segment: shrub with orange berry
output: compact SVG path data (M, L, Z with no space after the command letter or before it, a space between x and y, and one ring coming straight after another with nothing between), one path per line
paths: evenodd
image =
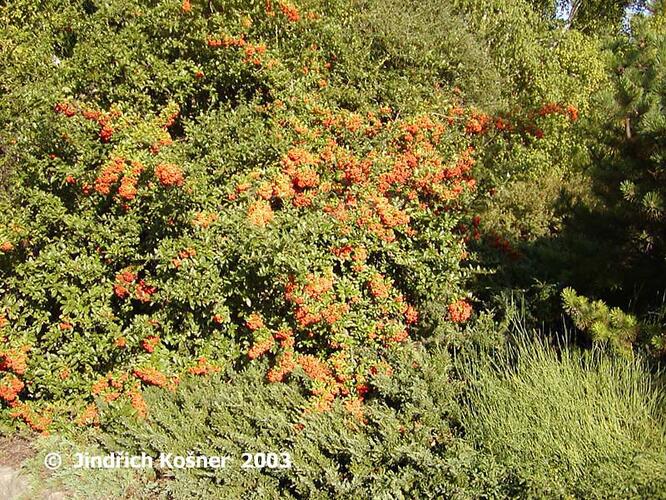
M210 13L197 2L142 4L127 11L127 26L109 15L128 10L117 0L90 19L71 8L72 30L87 26L94 32L84 56L80 47L43 82L50 91L24 106L32 121L18 115L7 130L18 142L2 141L3 156L22 166L8 178L11 201L0 217L0 311L9 324L1 329L7 340L0 353L4 408L24 403L16 418L32 419L32 414L52 407L55 424L98 421L91 404L145 416L142 387L174 387L179 377L205 376L230 363L265 365L267 384L297 380L310 397L310 410L324 410L342 399L355 414L372 390L372 372L388 363L389 354L409 347L438 323L454 329L471 315L461 304L447 315L433 314L469 295L466 285L474 270L463 262L469 239L457 229L473 217L471 206L480 192L478 175L492 140L515 140L527 148L534 142L519 118L463 106L462 92L442 93L424 75L414 84L398 70L385 82L375 56L341 43L349 28L327 6L287 1L231 3ZM576 110L561 103L532 117L548 139L548 120L575 120ZM96 42L146 32L138 45ZM405 89L395 93L395 82L404 82ZM51 44L39 53L53 53Z

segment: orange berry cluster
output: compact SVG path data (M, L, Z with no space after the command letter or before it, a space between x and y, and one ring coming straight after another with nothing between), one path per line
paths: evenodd
M117 274L114 286L114 293L119 299L124 299L130 296L132 287L134 290L134 297L141 302L150 302L152 295L157 291L156 287L148 285L143 279L139 279L135 272L128 268Z
M141 340L141 345L144 350L149 353L153 353L156 347L160 341L160 337L156 335L151 335Z
M448 310L451 321L455 323L463 323L467 321L470 317L473 310L471 305L465 300L461 299L453 303L448 306Z
M25 382L18 377L25 374L27 367L27 356L28 346L25 346L20 349L7 349L0 352L0 399L11 408L10 416L21 419L32 429L37 432L45 433L48 427L51 422L51 418L47 415L37 415L27 404L20 402L19 397L25 386Z
M273 220L274 214L271 205L264 200L257 200L248 207L247 217L250 224L260 227L265 227Z
M107 403L119 402L123 404L129 404L135 411L138 418L145 418L148 413L147 406L140 391L140 382L173 389L177 383L177 377L170 380L163 374L154 368L138 368L132 371L133 379L126 372L116 376L110 373L93 384L91 390L92 395L101 398ZM99 421L98 407L94 403L85 407L76 420L81 425L98 425Z
M147 384L156 386L161 387L165 387L169 383L169 379L163 373L156 369L151 367L141 369L137 368L133 370L133 374L142 381Z
M190 247L182 250L179 252L177 257L173 258L171 262L177 270L182 264L185 261L196 256L196 249Z
M20 349L9 349L0 351L0 371L10 371L18 375L23 375L27 368L27 358L28 360L27 351L29 350L29 346L25 346Z
M155 175L161 185L165 187L178 186L182 186L184 182L184 177L182 169L178 166L174 164L166 163L168 164L158 164L155 168Z
M566 106L562 105L558 103L551 102L544 104L538 111L539 116L546 116L550 114L559 114L567 116L571 121L577 121L579 116L578 109L574 106L570 104Z
M295 6L290 3L281 0L278 4L280 11L286 16L289 21L294 22L298 22L300 19L300 14L298 10Z
M222 369L220 367L211 365L206 357L199 357L195 366L188 368L188 373L199 376L202 376L218 372Z
M31 407L25 403L18 403L12 407L10 414L12 417L22 419L31 429L44 435L48 434L48 429L53 419L47 414L39 414Z
M284 1L277 1L278 7L282 14L291 22L298 22L301 18L299 10L291 3ZM266 0L265 9L266 14L270 17L275 16L275 12L273 8L273 4L272 0Z
M133 162L129 166L123 157L114 157L102 170L94 182L94 187L95 191L102 195L106 196L110 194L112 186L120 182L117 193L120 199L126 201L131 201L137 196L137 188L138 176L143 172L144 168L142 164L138 162Z
M115 131L111 124L112 120L116 119L121 116L121 112L117 109L113 109L108 113L104 113L90 109L83 109L71 103L64 102L60 102L55 105L55 111L69 118L79 115L88 120L96 122L100 127L98 135L101 142L105 143L110 141Z
M89 195L94 191L103 196L107 196L113 193L115 188L115 195L124 209L128 209L128 203L137 197L139 180L140 176L147 169L140 161L130 161L121 156L111 155L110 159L103 167L91 184L84 182L81 186L82 191L85 195ZM55 111L68 117L80 115L84 118L100 124L100 136L104 142L108 142L115 131L109 123L120 116L120 111L112 107L108 113L92 110L85 110L70 103L58 103L55 107ZM179 114L177 106L170 104L163 111L159 117L154 118L151 123L155 126L152 131L157 137L148 148L151 154L158 155L163 148L174 143L168 130L174 123ZM185 177L182 168L176 165L162 162L157 164L153 170L155 176L159 184L165 187L180 186L184 184ZM77 185L77 179L69 173L65 178L65 183L69 185Z
M25 385L23 381L22 381L12 373L5 373L0 380L0 399L1 399L10 404L17 400L18 395L23 389Z
M18 396L25 386L23 381L18 377L24 375L27 369L27 362L28 358L27 353L29 346L24 346L20 349L11 348L0 351L0 399L12 406L18 404Z

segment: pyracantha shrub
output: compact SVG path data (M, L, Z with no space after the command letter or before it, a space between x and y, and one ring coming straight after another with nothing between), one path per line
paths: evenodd
M203 374L216 368L204 360L271 357L267 380L278 383L295 371L304 372L314 408L327 409L336 396L361 401L367 392L367 379L386 365L383 353L408 341L417 329L420 304L431 301L450 302L451 322L467 321L472 307L462 298L464 238L454 231L475 188L473 153L464 117L454 113L442 120L426 114L398 120L386 109L357 113L325 106L312 93L303 103L279 104L260 111L265 133L270 134L276 158L220 179L204 165L186 157L189 139L170 142L169 122L178 111L173 106L154 117L144 118L114 109L114 133L110 143L90 129L91 116L112 116L75 101L55 104L53 126L78 139L65 141L59 154L46 154L34 167L50 175L39 188L26 188L24 209L37 217L16 219L15 233L25 235L7 255L4 332L16 355L4 354L4 401L10 407L39 396L40 403L70 398L81 403L92 396L111 404L131 403L141 413L139 384L171 388L183 373ZM79 421L96 422L91 407L85 407ZM78 159L103 144L91 164Z
M18 137L5 159L20 158L22 168L13 169L0 220L1 336L5 344L0 365L3 411L44 431L48 423L35 417L88 424L98 424L98 403L121 412L147 413L140 387L155 386L172 390L183 376L212 374L223 365L268 361L267 382L279 382L296 375L310 396L309 410L327 409L337 397L356 409L369 391L371 377L391 370L385 356L423 333L423 304L437 302L456 311L442 321L465 322L472 313L464 283L468 275L465 236L458 230L476 190L474 175L476 148L485 130L469 124L491 119L439 98L437 111L402 114L388 103L369 101L358 107L345 106L331 89L340 83L331 46L324 51L310 40L318 29L326 33L321 17L284 2L206 16L196 2L171 10L166 4L145 10L162 23L174 23L172 39L183 41L167 55L146 41L157 57L175 58L188 75L163 73L174 85L170 100L157 88L144 103L136 93L135 74L127 75L125 95L116 88L102 98L91 87L106 88L98 73L82 74L69 60L49 78L56 88L62 71L73 76L77 88L44 95L34 132L19 134L16 120L6 132ZM100 31L99 18L115 16L109 11L97 11L89 18L73 18ZM137 7L123 19L137 30L158 30L135 16ZM97 42L83 38L75 47L90 47L89 57L100 57ZM75 48L71 58L86 66ZM293 50L307 41L306 50Z
M361 21L349 2L158 2L147 5L126 1L67 3L53 0L43 12L18 2L8 14L14 30L18 21L40 29L11 32L16 46L6 53L12 65L3 76L0 111L3 183L0 205L0 315L2 412L45 430L47 419L96 424L98 403L142 416L147 410L139 389L148 385L172 390L182 376L211 374L225 364L267 363L267 382L298 378L310 396L308 409L327 409L336 398L356 409L369 392L373 375L390 371L387 355L444 323L453 329L471 318L473 301L465 284L472 271L466 244L479 233L470 205L478 189L475 173L492 137L516 134L525 149L548 134L535 125L555 115L564 122L577 118L575 110L559 103L523 120L467 107L460 88L446 88L460 77L437 58L410 53L413 64L402 64L388 26L370 18ZM366 40L350 40L349 23L359 22L373 42L368 52Z

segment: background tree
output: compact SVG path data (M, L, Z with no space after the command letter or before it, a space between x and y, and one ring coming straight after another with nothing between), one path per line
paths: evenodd
M626 16L636 12L643 11L648 8L649 0L531 0L534 9L548 19L562 21L567 28L574 28L586 32L597 32L617 30L621 27Z

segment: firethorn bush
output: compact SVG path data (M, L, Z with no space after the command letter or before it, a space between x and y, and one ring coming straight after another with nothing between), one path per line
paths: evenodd
M473 188L473 151L456 116L440 122L424 114L408 121L314 107L293 111L280 107L262 119L265 133L273 136L274 161L229 173L222 178L185 155L186 137L173 145L169 130L177 112L169 108L154 118L144 119L113 109L109 112L88 109L83 103L59 102L54 106L54 133L74 138L20 175L41 175L41 187L12 193L30 218L14 220L17 248L7 253L6 327L12 332L9 347L27 352L29 368L23 376L49 400L89 393L111 401L132 395L138 383L168 387L201 358L222 359L239 350L252 359L269 353L275 360L267 379L279 382L297 367L309 374L318 407L326 407L336 395L362 398L366 379L383 366L383 351L408 340L419 321L418 305L433 300L459 303L466 271L459 264L464 256L464 241L453 231ZM81 164L78 158L103 147L99 165ZM466 321L471 307L452 309L450 321ZM310 121L296 123L299 112Z
M210 374L227 365L268 361L266 381L276 383L302 372L311 410L325 410L338 398L357 414L374 375L393 371L386 356L434 328L454 329L473 315L473 298L464 285L472 273L466 242L477 185L474 172L486 131L504 123L433 86L443 73L432 72L414 82L414 92L435 89L417 105L376 87L356 94L348 83L368 84L378 56L345 41L347 22L356 22L344 3L295 5L283 2L209 4L164 2L148 7L122 1L105 4L70 4L52 18L21 3L3 16L49 26L46 36L16 35L12 57L34 71L29 75L13 69L7 77L3 166L10 172L2 204L0 271L2 275L2 414L23 419L39 431L67 421L98 424L97 405L105 403L121 413L147 414L140 389L149 385L173 390L183 376ZM381 82L400 78L407 69L398 66ZM15 106L26 106L27 112L14 116Z

